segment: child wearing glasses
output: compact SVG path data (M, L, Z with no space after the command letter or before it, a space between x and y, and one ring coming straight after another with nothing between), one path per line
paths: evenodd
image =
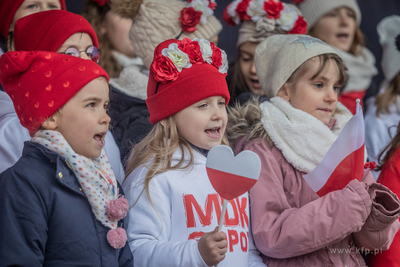
M18 20L15 26L15 49L18 51L48 51L61 53L94 61L98 64L99 56L99 48L97 36L89 23L81 16L66 11L58 10L52 10L33 14ZM0 156L3 160L0 163L0 173L14 164L22 154L23 145L24 141L30 140L29 134L25 128L21 126L16 114L12 105L11 99L5 93L0 95L0 102L3 98L5 104L0 110L0 139L4 145L0 146ZM124 173L119 154L119 150L112 135L109 131L105 139L105 149L107 154L110 158L112 168L118 180L123 179Z
M17 114L23 126L27 128L32 138L29 142L25 142L22 156L15 165L0 174L0 266L101 266L106 267L133 266L133 260L128 244L123 221L128 209L128 202L119 194L123 193L114 175L106 154L103 149L110 118L106 113L109 101L108 74L94 61L52 52L38 51L10 51L0 57L0 81L12 99Z

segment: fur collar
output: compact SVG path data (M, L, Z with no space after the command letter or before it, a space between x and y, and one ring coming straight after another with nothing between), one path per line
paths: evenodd
M134 65L132 65L123 69L120 74L119 78L114 78L110 79L110 85L116 89L132 97L135 97L143 100L147 100L147 91L148 75L142 67Z
M287 161L300 171L307 173L311 172L322 160L330 147L336 139L343 127L352 116L349 110L339 102L332 118L337 120L331 131L324 123L323 123L308 113L292 107L287 101L279 97L275 97L259 105L262 113L262 122L264 127L275 146L280 150Z

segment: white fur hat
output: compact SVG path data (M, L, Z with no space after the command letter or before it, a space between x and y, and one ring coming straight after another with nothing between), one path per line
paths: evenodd
M334 49L319 39L305 35L274 35L267 38L257 46L255 53L255 64L257 75L263 90L269 98L275 97L279 90L290 77L298 67L309 59L319 55L332 53L338 55Z
M383 50L381 65L386 81L391 82L394 77L400 72L400 16L393 15L383 19L377 26L377 31L379 36L379 40Z
M354 11L356 15L356 20L358 27L361 22L361 12L357 3L357 0L306 0L299 4L299 8L303 15L307 21L308 25L308 28L310 31L317 21L324 15L332 10L342 7L347 7Z

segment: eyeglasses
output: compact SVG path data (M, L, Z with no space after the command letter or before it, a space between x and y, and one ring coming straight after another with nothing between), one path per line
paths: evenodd
M96 47L92 45L93 46L89 46L86 50L80 51L76 48L74 47L70 47L65 50L62 54L70 55L71 56L80 57L80 53L85 52L88 57L93 61L97 63L99 62L100 54L100 50Z

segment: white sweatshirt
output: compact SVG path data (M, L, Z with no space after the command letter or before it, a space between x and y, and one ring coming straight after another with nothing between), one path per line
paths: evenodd
M184 267L207 266L199 253L197 243L203 233L212 231L217 226L222 207L222 199L213 188L208 178L205 165L206 158L194 150L194 167L184 170L171 170L158 175L151 179L149 188L152 204L143 188L143 179L148 171L147 167L139 167L130 174L122 185L126 196L130 204L128 228L127 232L129 244L134 257L134 266L154 266L173 267L180 266ZM249 208L248 195L247 193L229 202L224 226L222 230L227 236L228 243L226 257L218 266L223 267L265 266L254 245L249 228ZM173 165L177 163L183 154L179 148L173 155ZM185 153L185 165L189 160L189 153Z

